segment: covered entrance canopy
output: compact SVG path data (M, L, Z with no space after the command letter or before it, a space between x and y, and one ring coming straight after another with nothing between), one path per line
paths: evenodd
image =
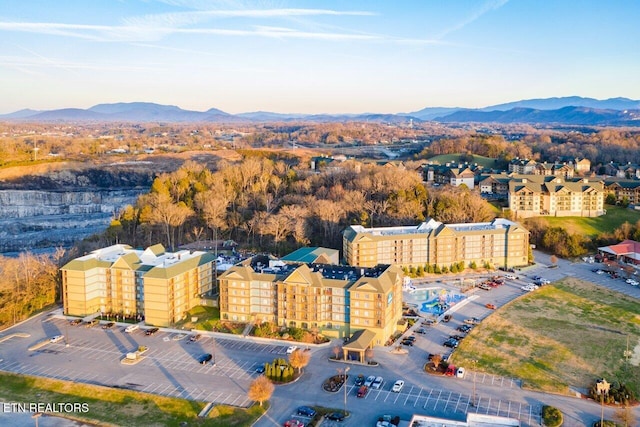
M349 340L348 342L343 345L343 354L344 360L352 360L354 359L348 356L357 354L357 358L361 363L365 363L365 354L367 349L373 347L373 342L376 336L375 332L366 329L355 332Z

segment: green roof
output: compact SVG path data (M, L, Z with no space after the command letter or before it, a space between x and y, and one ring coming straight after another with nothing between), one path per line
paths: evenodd
M326 248L322 247L303 247L281 258L282 261L289 262L312 263L316 262L317 258L323 254L330 258L334 255L336 255L339 251L335 249Z

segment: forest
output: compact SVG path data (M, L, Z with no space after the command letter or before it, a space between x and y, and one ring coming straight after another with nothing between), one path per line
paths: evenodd
M477 194L466 189L448 188L427 191L418 172L399 166L347 161L335 168L327 168L319 173L293 168L286 161L264 157L247 157L238 163L220 161L214 171L194 162L188 162L175 172L162 174L156 178L149 193L140 197L136 205L126 209L113 222L99 243L103 245L118 241L140 246L161 242L170 248L199 239L232 239L244 248L282 255L304 245L342 248L341 232L348 225L382 226L416 224L428 217L445 222L478 222L491 220L495 215L493 209Z

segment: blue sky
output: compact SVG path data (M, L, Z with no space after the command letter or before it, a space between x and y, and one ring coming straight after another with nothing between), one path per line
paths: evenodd
M541 0L292 1L282 0L245 1L223 0L0 0L0 114L22 109L87 108L98 103L148 101L201 111L215 107L231 113L259 111L314 113L409 112L429 106L479 107L522 99L577 95L601 99L621 96L640 100L640 1Z

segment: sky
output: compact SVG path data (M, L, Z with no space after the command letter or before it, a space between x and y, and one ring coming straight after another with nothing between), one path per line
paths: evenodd
M585 0L401 0L299 1L277 0L241 1L227 0L0 0L0 115L23 109L87 108L102 103L145 101L202 111L215 107L229 113L264 111L287 113L399 113L416 111L426 107L461 107L476 108L524 99L566 96L640 98L640 3L636 0L619 1Z

